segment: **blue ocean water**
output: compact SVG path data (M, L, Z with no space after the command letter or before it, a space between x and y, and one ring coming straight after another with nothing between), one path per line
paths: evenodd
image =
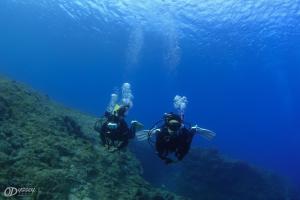
M134 105L127 119L138 119L149 127L162 116L164 112L173 110L173 97L178 94L187 96L189 101L185 114L186 120L215 131L218 135L214 141L208 143L197 137L192 145L215 147L231 158L245 160L256 165L279 173L300 184L300 124L300 91L300 2L289 0L246 0L211 0L207 1L187 0L180 1L164 0L143 1L121 0L117 1L101 0L0 0L0 73L26 83L65 104L91 114L100 116L107 106L111 93L124 82L131 82L134 97Z

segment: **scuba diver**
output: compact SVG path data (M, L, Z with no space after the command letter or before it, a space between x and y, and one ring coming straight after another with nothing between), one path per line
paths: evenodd
M167 164L173 163L182 160L186 155L189 151L193 138L197 133L209 140L213 139L216 134L209 130L201 128L198 125L192 126L184 122L184 111L186 107L187 101L187 97L181 97L177 95L174 99L174 106L179 112L179 114L172 113L165 113L162 119L157 122L150 130L141 131L137 133L137 137L138 141L145 141L147 138L150 144L155 145L155 149L159 158L163 160ZM154 135L155 137L155 141L151 140ZM175 160L171 158L172 155L175 156Z
M111 99L109 105L106 110L103 117L96 121L94 128L96 131L100 133L100 138L103 146L107 147L109 151L113 152L117 150L125 149L129 143L129 139L134 138L136 131L142 129L143 125L137 121L131 121L131 125L129 128L125 120L126 115L129 110L133 105L132 101L133 97L129 83L124 83L122 87L122 100L121 105L117 104L118 99L118 95L114 93L111 95Z
M155 146L158 156L168 164L174 162L171 158L167 157L170 152L175 153L177 160L182 160L188 152L190 148L191 143L196 131L195 129L190 129L186 128L183 124L183 119L179 115L172 113L165 113L163 119L164 117L164 123L161 128L155 130L156 138Z

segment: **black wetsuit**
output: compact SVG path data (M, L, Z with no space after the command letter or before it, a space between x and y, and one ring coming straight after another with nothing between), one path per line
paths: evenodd
M156 137L156 149L159 157L167 163L169 163L173 162L168 156L169 153L174 153L178 160L182 160L184 157L188 152L190 148L193 137L195 133L195 132L184 127L179 129L177 132L178 133L170 134L167 127L168 126L164 126L157 132Z
M109 146L114 146L118 148L118 149L122 149L128 145L129 139L133 138L135 135L135 128L133 127L128 128L128 126L124 118L125 117L120 117L113 115L109 113L105 113L106 122L102 125L100 133L100 137L103 145L107 144ZM114 129L110 129L108 125L110 123L114 123L118 126Z

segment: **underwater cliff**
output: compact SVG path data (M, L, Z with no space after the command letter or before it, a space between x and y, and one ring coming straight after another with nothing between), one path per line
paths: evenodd
M115 199L130 200L178 200L182 198L171 193L154 188L140 176L141 166L132 154L128 152L110 153L99 145L98 135L93 129L95 118L67 108L52 101L45 95L40 94L24 85L0 76L0 189L1 193L0 198L8 199L3 196L3 191L8 187L21 188L25 187L36 188L35 192L30 195L19 197L13 196L17 199L73 199L84 199L111 200Z
M144 169L144 178L153 184L175 192L180 195L184 196L193 200L300 200L299 191L286 179L272 172L261 169L243 161L237 160L233 160L223 155L218 150L198 147L192 148L189 153L183 161L174 165L165 166L153 153L153 149L146 144L134 143L131 148L141 162Z

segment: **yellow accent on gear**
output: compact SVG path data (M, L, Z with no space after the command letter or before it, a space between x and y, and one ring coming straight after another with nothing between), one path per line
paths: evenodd
M121 107L117 104L116 104L113 110L113 112L117 112L120 108Z

